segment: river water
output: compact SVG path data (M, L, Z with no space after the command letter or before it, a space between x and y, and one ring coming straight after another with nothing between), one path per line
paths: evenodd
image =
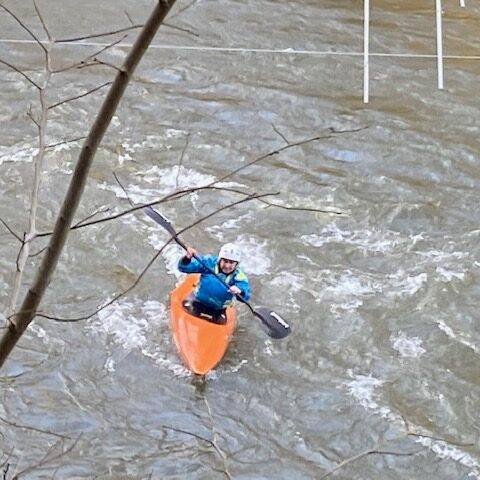
M158 200L176 189L203 186L222 178L217 190L201 190L157 206L180 230L251 193L271 195L226 209L185 231L182 238L203 253L215 252L225 240L239 243L253 288L253 304L269 306L290 322L294 333L282 341L270 341L247 309L238 306L239 324L224 361L202 381L189 374L177 356L169 332L168 294L181 277L174 267L181 252L155 224L138 212L73 231L41 309L46 316L79 321L59 322L40 317L30 326L1 373L0 467L8 480L23 471L19 478L317 479L325 477L343 479L480 479L480 329L476 304L480 296L478 120L480 59L459 57L480 55L478 36L480 6L467 0L465 8L453 0L444 6L443 43L445 58L444 90L437 89L434 3L376 1L371 12L371 53L370 64L370 102L363 104L363 5L322 0L216 2L203 0L180 12L188 3L179 1L166 21L173 27L163 27L140 65L95 160L76 220L112 215L130 209L125 191L134 205ZM37 93L21 75L0 64L0 159L1 217L18 235L26 229L37 141L36 129L25 113L38 111ZM127 27L145 20L154 2L46 0L38 3L54 38L65 39ZM50 232L82 143L78 141L51 148L44 162L37 229ZM50 111L46 142L52 144L85 135L105 93L101 91ZM43 54L11 17L0 11L0 57L42 82ZM103 65L55 74L46 93L51 104L111 81L115 71ZM2 312L7 313L19 243L2 225L0 279ZM66 67L101 49L119 35L54 46L52 68ZM30 2L4 1L40 38L46 38ZM137 32L131 30L124 40L98 57L119 66ZM320 138L247 165L264 154L316 137ZM30 258L23 285L32 278L39 255ZM144 269L162 247L162 253L136 284ZM33 244L32 254L46 246L44 237Z

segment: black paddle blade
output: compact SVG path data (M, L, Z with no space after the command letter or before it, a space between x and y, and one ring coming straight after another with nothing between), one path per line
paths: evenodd
M176 237L176 232L169 220L161 214L153 209L153 208L149 206L144 208L143 209L144 213L164 228L169 232L171 236Z
M291 329L287 322L279 315L270 309L266 307L261 306L253 310L254 315L260 320L262 328L271 338L279 339L283 338L287 336L291 333Z

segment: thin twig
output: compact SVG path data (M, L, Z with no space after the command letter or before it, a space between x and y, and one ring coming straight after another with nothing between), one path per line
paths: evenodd
M108 32L77 37L61 39L57 40L56 43L66 43L77 42L94 38L109 36L124 32L142 28L145 25L141 24L136 24L129 27L125 27L120 29Z
M51 43L53 40L53 39L47 26L45 21L44 20L40 10L37 5L36 0L33 0L34 7L38 17L47 36L47 37Z
M464 443L453 440L446 440L448 439L438 437L423 433L419 433L412 431L412 430L408 421L400 411L399 415L403 421L407 432L407 436L415 437L420 439L424 438L449 444L454 445L460 447L470 447L474 445L474 443Z
M28 472L30 472L40 467L59 459L63 457L73 450L76 446L80 440L83 434L80 434L65 451L63 448L64 440L59 440L45 455L40 462L27 468L16 474L15 478L20 477ZM48 457L50 453L54 451L54 449L60 444L62 444L62 449L60 453L51 457Z
M175 184L178 190L180 172L181 168L183 165L184 156L187 148L188 148L190 136L190 131L187 135L184 147L183 147L179 162L177 169L176 181Z
M72 226L72 230L78 228L88 220L102 213L106 213L113 209L110 207L105 207L104 209L98 210L89 215L83 219L79 221L74 225Z
M0 219L0 223L2 223L7 230L21 243L23 242L23 239L11 229L9 225L1 218Z
M374 447L350 458L344 460L337 465L337 466L330 470L317 480L322 480L326 478L345 466L349 464L366 456L376 454L383 455L406 456L411 456L421 452L424 448L417 450L413 452L399 452L384 450L380 450L376 447Z
M4 10L17 21L18 24L31 36L44 51L44 52L48 52L45 46L39 39L32 31L32 30L25 25L19 17L6 7L2 4L0 2L0 7Z
M287 145L291 144L290 143L286 137L281 133L273 123L271 123L271 125L274 131L284 140Z
M189 431L165 425L163 425L162 428L191 436L207 443L215 450L222 459L225 465L225 455L221 449L220 450L215 441ZM228 477L226 478L233 479L227 468L221 471Z
M47 430L31 426L19 424L15 422L10 421L5 418L1 416L0 417L0 421L7 425L8 425L15 428L32 431L44 434L55 436L64 439L70 439L71 437L61 434Z
M193 6L199 0L192 0L190 3L178 10L169 17L171 19L172 19L178 16L189 8Z
M102 53L115 46L125 39L127 37L125 36L120 39L113 42L103 47L92 54L86 57L82 60L78 62L54 71L52 72L55 74L61 73L69 70L76 69L80 69L90 65L89 60L98 61L96 57Z
M187 33L191 35L196 37L200 37L200 35L189 29L166 23L165 22L164 26L172 29L177 30L182 32Z
M134 206L134 205L130 198L128 193L121 182L120 181L115 172L113 172L113 175L116 181L120 187L123 191L128 201L133 208Z
M94 66L106 66L111 68L115 70L119 73L124 73L124 72L121 67L119 67L111 63L94 58L91 62L82 63L80 64L75 68L80 69L88 68Z
M72 139L66 140L52 144L46 145L46 149L54 148L58 146L70 143L74 143L85 139L87 137L85 136L80 136L82 137L77 137Z
M218 434L216 430L211 409L209 404L207 398L203 398L206 405L210 420L213 440L212 440L214 447L222 459L223 463L223 473L228 477L226 478L233 479L229 471L228 464L227 460L228 458L224 451L218 447L216 439Z
M330 210L318 209L310 207L293 207L279 204L265 201L266 200L260 200L260 202L265 204L269 206L269 207L273 207L290 211L301 211L317 213L322 213L336 215L345 215L343 212Z
M132 18L128 12L128 11L125 10L124 13L129 21L130 21L131 25L131 26L135 26L135 22L133 22Z
M27 115L34 124L36 125L37 129L40 129L40 124L35 118L31 109L30 107L30 109L27 113Z
M32 85L39 90L42 88L33 80L26 74L21 70L12 64L4 60L0 59L0 63L5 65L21 75Z
M90 90L82 94L77 95L73 97L66 99L49 106L48 109L53 109L63 104L82 98L91 94L103 88L112 84L111 80L110 82L105 83Z
M317 141L331 138L338 134L352 133L356 133L369 127L365 126L354 129L342 130L336 130L332 127L328 128L329 133L294 142L272 151L257 158L226 174L218 179L211 182L210 185L221 182L235 175L241 171L270 157L279 154L288 149L306 145Z

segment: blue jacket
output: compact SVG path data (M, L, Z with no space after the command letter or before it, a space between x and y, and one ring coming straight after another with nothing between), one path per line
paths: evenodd
M201 273L200 280L194 292L194 294L197 300L207 306L214 309L221 309L225 308L231 304L234 297L221 282L194 258L189 261L186 257L182 257L178 263L178 268L181 272L188 273ZM247 277L243 271L238 267L230 274L226 275L220 271L218 264L218 257L214 256L199 256L200 259L213 270L230 286L236 285L242 292L241 296L244 300L248 300L251 295L249 282Z

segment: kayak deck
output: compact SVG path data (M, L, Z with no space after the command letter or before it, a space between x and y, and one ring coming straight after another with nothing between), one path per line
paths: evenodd
M182 302L193 290L199 278L200 274L189 274L171 293L170 297L171 307L171 326L173 338L179 355L187 367L194 373L203 375L216 366L224 356L235 327L236 317L233 307L226 308L226 315L227 319L225 324L218 324L190 314L183 306Z

